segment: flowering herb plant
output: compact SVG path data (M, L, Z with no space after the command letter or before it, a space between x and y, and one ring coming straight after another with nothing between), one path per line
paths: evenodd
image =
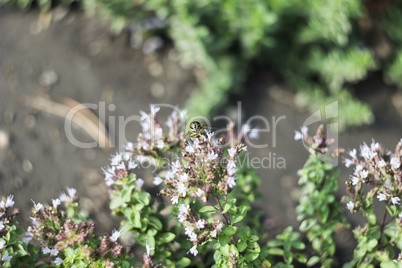
M296 140L302 139L310 152L310 156L305 165L299 172L301 189L300 201L296 211L300 224L299 231L287 226L282 233L267 241L260 223L259 213L252 209L251 204L258 196L258 178L255 171L244 166L248 139L256 136L257 131L244 125L240 134L235 135L233 123L228 125L226 134L219 138L213 133L205 129L190 137L184 132L186 119L185 113L176 111L169 115L165 128L157 115L159 107L151 106L151 113L141 112L142 132L138 135L136 143L127 143L124 152L119 152L111 156L109 166L104 168L105 182L109 188L110 208L113 214L122 218L120 227L109 234L98 237L94 234L95 224L81 212L75 189L69 188L48 206L33 202L32 223L25 234L15 220L18 210L11 210L14 204L13 195L0 202L0 264L4 267L187 267L293 267L297 262L309 266L320 264L324 267L337 267L335 233L348 227L343 211L344 207L337 199L335 193L338 187L338 172L320 155L324 155L333 141L325 137L323 125L319 127L315 136L310 137L305 127L294 136ZM402 248L401 225L402 210L399 205L401 196L401 140L394 153L386 151L377 143L360 147L362 159L358 159L356 149L348 152L352 159L345 159L346 166L356 166L354 174L347 183L349 196L342 200L351 212L363 211L368 223L363 227L357 227L354 231L358 244L353 258L346 266L372 267L380 265L384 267L397 267L402 258L399 253ZM140 167L154 166L154 177L152 183L139 177ZM385 214L378 223L373 203L376 198L385 205ZM126 236L133 238L132 248L121 246L119 239ZM302 241L302 233L306 234L307 247ZM345 151L337 149L337 156ZM31 243L31 239L36 241L35 245Z

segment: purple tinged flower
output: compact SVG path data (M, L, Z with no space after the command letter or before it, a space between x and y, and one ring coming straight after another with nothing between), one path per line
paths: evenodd
M378 201L383 201L387 200L387 196L385 194L381 193L377 195L377 198L380 200Z
M5 205L6 208L11 207L16 203L13 201L14 195L9 195L6 200Z
M185 234L189 236L190 236L191 232L192 234L194 230L194 227L190 226L186 226L188 227L185 227Z
M178 160L174 162L173 161L172 167L172 171L173 173L177 173L181 167L180 161Z
M40 203L38 203L36 204L31 198L32 203L33 202L35 210L38 211L44 206Z
M228 166L228 172L229 176L233 176L237 171L237 169L235 168L229 168Z
M247 151L247 149L248 151L247 146L244 146L242 150L245 151Z
M390 164L396 169L398 169L400 166L400 160L398 158L394 157L392 157L390 161Z
M31 232L27 231L26 233L25 231L23 238L22 236L22 241L26 244L27 244L32 240L33 234Z
M49 254L53 256L58 256L56 255L60 252L59 251L54 249L50 249L50 248L46 246L43 250L42 249L43 254Z
M157 143L157 148L162 149L164 148L164 144L165 145L163 140L158 140Z
M389 178L385 181L385 185L388 187L391 187L391 182Z
M391 200L391 202L395 205L399 204L400 202L400 198L398 197L392 197Z
M218 154L216 154L213 152L209 152L208 154L208 158L210 161L215 160L218 156Z
M198 254L197 245L194 245L189 251L188 253L190 253L194 255L195 256Z
M39 223L38 223L36 218L32 217L30 217L31 221L31 224L34 226L39 226Z
M193 142L193 146L194 148L198 148L201 146L199 144L200 142L198 138L194 138Z
M4 247L6 243L6 241L2 239L0 241L0 249L1 251Z
M230 169L236 169L236 162L233 160L228 160L227 168Z
M6 213L4 212L0 212L0 218Z
M377 154L377 153L372 151L369 146L365 143L364 144L360 146L360 150L361 156L365 158L366 159L370 159L374 158Z
M386 166L386 162L382 159L378 162L378 166L381 168L385 167Z
M63 263L63 259L62 259L59 257L58 257L54 260L54 264L57 265L61 265Z
M58 199L52 199L52 204L54 208L57 208L59 204L60 206L61 202L60 199L56 198Z
M161 184L163 181L163 179L161 177L157 176L155 176L154 179L153 184L157 186Z
M236 149L235 148L232 148L228 149L229 156L232 158L234 158L236 151Z
M350 210L354 209L354 203L351 201L350 200L347 204L347 209Z
M112 242L116 242L121 235L122 233L122 229L119 231L118 231L115 229L114 229L111 236L110 235L110 239Z
M4 223L2 222L4 221L0 221L0 231L4 229L5 227Z
M232 188L236 185L235 177L232 176L228 178L227 182L229 187Z
M2 258L2 261L11 261L12 260L12 256L7 253L6 252Z
M203 220L199 219L196 223L196 228L199 230L203 229L204 227L205 229L205 224Z
M138 178L134 183L137 188L140 189L143 187L144 183L144 181L140 178Z

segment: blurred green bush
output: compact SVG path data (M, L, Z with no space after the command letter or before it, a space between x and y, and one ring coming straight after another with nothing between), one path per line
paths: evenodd
M402 87L402 1L358 0L306 1L290 0L285 1L279 0L197 0L75 0L83 5L87 11L97 13L111 23L111 27L114 32L119 32L129 25L140 24L150 18L157 18L164 23L163 31L173 42L180 55L182 64L193 67L199 84L199 90L193 93L187 103L190 115L198 114L209 115L218 104L223 104L228 96L228 91L234 92L243 86L243 82L255 64L266 66L278 72L283 78L297 93L296 103L313 111L320 107L335 100L339 100L340 129L373 122L373 114L369 107L355 98L350 90L353 85L364 79L370 71L382 71L386 82ZM3 3L10 2L27 9L34 2L45 11L59 4L69 4L74 0L0 0ZM152 36L153 27L143 27L141 35Z

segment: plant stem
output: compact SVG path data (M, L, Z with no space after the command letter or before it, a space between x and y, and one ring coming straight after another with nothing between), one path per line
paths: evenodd
M379 244L381 245L384 232L385 224L386 226L385 222L387 214L387 210L385 207L385 212L383 217L380 229L381 231L381 235L379 240Z

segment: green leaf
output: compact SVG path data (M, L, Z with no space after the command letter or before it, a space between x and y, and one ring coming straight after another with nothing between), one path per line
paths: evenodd
M283 249L277 248L272 248L268 249L269 256L270 255L272 255L283 256L284 252Z
M231 236L223 235L225 234L220 233L219 236L218 240L221 246L223 246L227 244L228 244L231 239Z
M384 261L386 262L381 262L380 267L383 268L394 268L401 267L397 265L399 264L392 262L394 261Z
M257 259L259 255L259 253L255 252L249 252L244 255L244 259L248 262L251 262Z
M311 257L308 261L306 265L309 267L310 267L316 264L320 261L320 258L318 256L315 256Z
M202 207L199 211L200 212L204 212L202 213L209 212L217 212L217 208L216 210L213 206L204 206L206 207Z
M150 224L154 226L157 230L161 230L162 228L162 223L158 218L154 216L150 216L149 219L150 220L149 223Z
M282 241L278 239L273 239L269 241L268 240L267 246L271 248L272 247L276 247L281 246L283 245L283 241Z
M191 264L191 260L189 258L185 257L184 256L181 260L176 263L176 267L178 268L185 267L189 266Z
M239 252L236 246L232 244L231 244L229 248L229 250L232 254L234 253L237 258L239 256Z
M170 232L166 232L168 233L163 233L163 234L159 236L158 240L163 243L168 243L172 241L176 236L176 235Z
M135 228L141 228L141 220L140 213L137 211L133 211L130 218L131 222Z
M118 196L118 197L113 198L110 203L110 209L113 210L119 207L124 203L122 199Z
M220 248L220 252L221 252L223 256L229 257L229 245L227 244L225 245Z
M138 200L145 205L148 205L150 202L150 194L145 192L136 192L137 194Z
M293 255L298 262L301 263L306 263L307 261L307 257L302 254L298 253L294 253Z
M226 203L222 212L224 214L228 212L232 206L232 204L230 203Z
M243 252L247 247L247 244L244 240L240 239L237 244L237 247L239 252Z
M131 197L131 190L130 188L128 189L123 189L121 193L121 198L122 202L127 203L130 201Z
M244 226L237 232L237 236L239 236L241 238L246 238L250 235L251 231L250 227L246 226Z
M373 239L369 240L369 241L366 246L368 251L370 251L374 249L378 244L378 241L376 239Z
M231 226L232 225L228 225L223 228L223 233L226 235L231 236L236 233L237 227Z
M247 207L245 206L240 206L238 209L237 213L236 214L232 214L231 217L231 223L233 224L239 222L244 219L245 216L247 212Z
M249 237L249 240L253 242L260 240L259 239L259 237L255 235L253 235Z

